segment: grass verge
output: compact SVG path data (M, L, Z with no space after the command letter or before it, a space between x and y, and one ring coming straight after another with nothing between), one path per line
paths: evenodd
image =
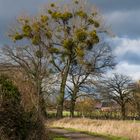
M72 128L65 128L59 127L55 127L53 128L63 129L73 132L78 132L86 134L91 136L98 137L102 138L106 140L130 140L130 139L123 137L114 136L107 134L102 134L91 132L80 130Z
M113 136L117 136L117 139L120 140L140 140L140 123L137 123L137 121L131 121L133 122L128 121L124 121L104 120L95 120L84 118L66 118L58 120L53 120L51 124L50 122L50 126L56 127L60 127L60 126L64 128L72 128L78 130L89 132L89 133L100 134L111 137L110 139L112 139L116 140L116 138L112 138Z
M49 140L69 140L69 139L63 136L61 136L61 135L50 131L49 134Z

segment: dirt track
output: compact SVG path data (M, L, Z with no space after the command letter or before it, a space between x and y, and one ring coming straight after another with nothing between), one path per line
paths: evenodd
M79 132L74 132L63 129L52 128L49 130L55 133L59 134L71 140L108 140L106 139L94 136L92 136Z

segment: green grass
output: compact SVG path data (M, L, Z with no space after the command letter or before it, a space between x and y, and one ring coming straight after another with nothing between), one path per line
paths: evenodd
M101 134L90 132L85 132L85 133L90 135L97 136L104 138L108 140L130 140L130 139L122 137L115 136L103 134Z
M114 136L107 134L102 134L91 132L80 130L75 129L71 128L64 128L58 127L56 128L63 129L73 132L79 132L89 135L97 137L104 138L106 140L130 140L130 139L123 137Z
M140 120L124 120L127 122L140 123Z
M63 138L59 137L60 138L55 138L52 140L69 140L67 138Z
M60 135L61 134L57 134L53 132L49 132L49 139L52 140L69 140L69 139L65 137Z
M70 112L68 111L63 111L63 117L69 117L70 116ZM56 111L55 110L53 111L48 111L48 114L51 116L56 116ZM78 114L78 112L75 111L74 114L76 117Z
M70 116L70 112L68 111L63 111L63 116L66 117ZM78 114L78 112L74 111L74 115L77 116Z

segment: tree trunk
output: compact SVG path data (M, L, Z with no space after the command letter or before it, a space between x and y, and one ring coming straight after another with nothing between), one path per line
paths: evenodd
M38 114L36 114L38 118L40 118L44 119L46 116L46 112L45 101L42 94L42 86L41 85L42 81L40 79L39 81L39 77L36 81L36 88L37 92L36 90L37 94L37 104L36 113Z
M63 116L63 107L64 101L65 91L66 83L69 71L69 63L68 66L67 65L63 73L62 74L62 80L60 88L60 92L57 102L57 112L56 117L58 118L62 118Z
M138 101L136 106L137 110L138 116L140 119L140 103Z
M41 84L42 82L39 78L35 81L36 95L36 109L34 113L33 111L34 115L33 113L32 118L34 122L36 125L36 127L33 127L31 133L29 135L28 139L41 140L47 140L48 132L46 131L45 120L45 109L46 111L45 105L45 101L42 94L42 88Z
M71 99L70 112L70 117L74 118L72 117L74 117L75 105L75 101L76 103L75 97L72 97Z
M74 118L72 117L74 117L75 106L77 93L78 92L78 88L75 86L73 91L71 99L70 112L70 117Z
M39 104L40 111L44 118L45 117L47 116L47 115L45 102L44 97L43 99L42 95L40 95L40 99Z
M121 113L123 121L124 120L126 119L126 115L125 104L122 104L121 109Z

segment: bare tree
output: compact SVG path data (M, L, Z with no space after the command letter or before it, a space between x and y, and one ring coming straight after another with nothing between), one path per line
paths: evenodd
M93 81L95 81L95 78L100 76L107 70L114 67L115 66L114 57L112 53L111 48L105 43L101 43L98 45L92 50L91 54L89 53L92 57L86 62L90 61L89 66L88 64L83 66L75 65L73 64L70 70L69 76L70 82L71 82L73 86L70 88L67 84L67 87L70 93L71 101L71 103L70 112L72 118L74 115L74 111L76 99L81 96L85 96L94 95L94 92L91 93L89 90L92 88L92 92L93 91L94 85L93 85ZM85 91L83 95L83 92L78 92L80 91ZM92 87L89 86L91 86L92 84Z
M78 73L73 73L73 71L71 71L71 72L68 79L67 85L67 89L69 93L71 101L70 106L70 116L73 117L74 117L74 113L76 100L80 95L79 92L82 91L83 87L83 85L87 79L89 75L89 73L82 73L82 68L80 67L78 72L80 73L76 74ZM71 83L72 85L72 87L68 85Z
M132 106L135 108L133 109L137 109L136 110L139 118L140 116L140 81L139 81L135 83L134 84L132 88L133 90L133 95Z
M7 60L15 65L17 65L19 66L19 70L22 71L22 72L24 76L22 77L29 80L34 86L36 93L36 102L34 103L36 110L36 111L39 116L43 113L44 113L45 109L43 104L44 102L42 88L43 80L45 76L48 76L48 60L46 54L45 55L44 50L41 46L35 47L31 45L23 46L18 46L14 45L16 46L5 46L3 47L3 51L6 56L7 62Z
M126 102L127 104L130 100L131 102L132 96L132 89L131 87L132 81L130 77L120 74L113 74L113 76L105 79L105 80L100 81L99 88L99 90L105 99L109 99L113 100L119 104L121 109L122 119L125 119L126 117Z

